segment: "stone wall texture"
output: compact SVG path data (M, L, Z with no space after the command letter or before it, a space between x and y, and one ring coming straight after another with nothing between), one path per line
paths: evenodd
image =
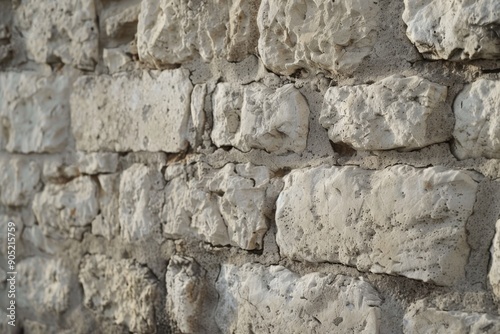
M500 333L500 0L481 0L0 0L0 333L51 334L205 333L209 334L312 333L367 334ZM15 224L15 266L9 259L8 227ZM9 319L11 300L15 300L15 321ZM8 296L14 285L15 299Z

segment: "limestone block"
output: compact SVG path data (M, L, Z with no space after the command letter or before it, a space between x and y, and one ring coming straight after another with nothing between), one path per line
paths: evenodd
M104 23L104 29L107 36L111 38L121 39L125 35L130 35L130 30L135 31L141 7L140 0L136 0L131 2L119 2L115 3L104 11L105 16Z
M106 153L87 153L77 152L77 165L80 173L92 175L104 173L112 173L116 172L118 165L118 154L114 153L104 152Z
M492 287L493 293L500 299L500 219L496 223L496 233L490 250L491 254L491 266L488 277L490 283Z
M453 134L454 138L454 151L457 158L461 159L483 157L500 159L500 81L489 80L485 79L480 79L466 86L457 96L454 102L453 108L456 120Z
M74 179L67 183L63 184L46 184L42 192L35 195L32 208L38 222L44 234L48 237L55 239L73 238L81 241L84 232L88 230L91 223L97 215L99 210L99 203L97 197L98 188L94 181L88 176L83 176Z
M39 63L53 63L61 61L66 64L70 64L82 69L93 70L95 65L98 61L98 46L99 36L96 18L96 8L93 0L23 0L16 6L14 19L16 28L22 34L29 59Z
M419 1L405 0L405 9L403 15L403 19L407 26L406 34L410 40L425 57L432 59L463 60L483 58L487 59L500 59L500 3L496 0L481 0L477 1L459 0L444 1L436 0L427 0Z
M215 319L223 333L242 333L246 332L263 333L267 332L286 333L378 333L381 300L374 288L364 281L341 275L325 274L316 272L301 276L281 266L266 266L248 263L241 266L223 264L216 286L220 297Z
M62 313L68 308L69 304L71 276L70 272L62 263L61 259L53 259L37 257L31 257L19 262L16 267L17 273L16 278L16 301L19 307L27 308L39 314L50 312Z
M436 334L443 333L466 334L494 334L500 332L500 317L491 315L486 313L479 313L473 312L469 313L458 311L444 311L433 308L427 308L422 301L417 301L408 308L403 321L404 334L414 334L423 333Z
M258 37L258 30L256 20L256 16L260 0L221 0L204 2L200 1L166 0L143 0L138 25L138 52L141 60L154 67L183 63L199 56L205 61L209 61L215 57L223 57L230 61L241 61L249 54L255 53Z
M120 233L122 238L129 242L145 239L155 234L158 236L161 235L161 226L160 215L162 211L165 200L164 193L165 181L161 172L141 164L134 164L123 172L121 177L119 189L119 213Z
M133 68L132 60L126 53L123 49L119 48L109 48L103 50L103 64L107 67L110 74L119 73L117 72L128 70Z
M22 206L30 204L32 198L35 192L39 189L41 172L39 165L35 162L25 157L14 157L4 158L0 159L0 202L5 205L10 206Z
M314 262L331 262L354 266L360 270L404 276L441 285L451 285L464 277L469 250L465 223L472 213L478 184L465 172L437 167L418 169L402 164L379 171L364 170L358 167L318 167L293 171L285 177L285 186L277 201L276 221L277 227L277 240L281 254L296 260Z
M289 75L302 68L315 72L319 70L334 73L351 73L358 67L365 57L369 55L377 39L379 8L378 2L370 1L356 1L340 0L336 1L322 0L308 0L304 1L290 0L263 0L258 13L258 26L260 34L258 47L261 58L265 65L274 72Z
M144 267L132 260L126 259L117 260L101 255L89 255L84 258L80 267L79 280L83 286L84 300L85 306L103 317L112 321L116 324L126 326L132 333L155 333L154 302L158 292L156 280L148 268Z
M71 110L72 128L76 141L77 149L85 151L155 151L178 152L187 147L187 124L190 113L190 96L193 87L189 79L189 71L182 69L160 72L152 71L121 73L110 76L88 76L81 78L75 83L71 99Z
M70 124L69 100L70 78L64 74L50 77L43 77L33 72L16 73L12 72L0 72L0 149L20 153L53 153L63 150L67 144Z
M119 198L120 176L119 174L110 174L108 175L99 175L98 178L100 187L99 198L100 213L92 222L91 232L95 235L100 235L104 237L109 241L120 234L119 207Z
M306 147L308 128L309 108L307 102L300 92L291 83L275 90L259 83L242 86L235 86L229 83L219 83L214 93L213 100L214 126L211 135L214 144L218 146L233 146L243 151L248 152L253 148L265 150L269 152L282 153L290 151L298 153L302 152Z
M419 148L448 140L451 136L453 125L452 109L446 105L447 87L432 83L427 80L417 76L405 78L399 75L393 75L374 84L349 87L330 87L326 93L320 120L321 125L329 130L329 138L335 143L344 143L358 150L379 150L398 149L409 150Z
M265 205L268 201L274 201L274 198L268 198L266 191L270 183L270 174L267 167L248 164L236 164L229 163L221 169L213 169L201 163L189 168L196 170L185 173L173 178L166 186L166 200L163 217L165 223L163 231L168 237L193 237L210 243L214 245L231 245L250 250L262 248L262 239L268 228L266 216Z
M167 303L166 304L169 318L173 320L175 328L182 333L217 333L217 328L214 322L213 311L211 307L211 298L218 300L216 295L210 296L211 288L208 283L206 276L206 271L195 261L191 258L185 257L175 256L170 259L166 274Z

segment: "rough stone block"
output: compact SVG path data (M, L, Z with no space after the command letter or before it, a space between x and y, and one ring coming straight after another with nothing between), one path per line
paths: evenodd
M432 83L427 80L417 76L406 78L396 74L371 85L362 85L350 87L330 87L326 93L320 120L321 125L329 130L329 138L335 143L344 143L358 150L381 150L396 149L411 150L448 140L451 136L453 125L453 118L451 109L446 103L447 87Z
M409 166L399 165L380 171L364 170L358 167L319 167L293 171L285 177L285 186L277 201L276 222L278 230L277 239L281 254L296 260L314 262L331 262L354 266L363 271L400 275L441 285L451 285L464 277L469 250L465 224L472 212L476 197L477 183L466 173L441 167L418 169Z
M120 234L119 211L119 198L120 174L111 174L109 175L99 175L98 179L100 187L98 200L99 198L100 213L92 222L91 232L95 235L100 235L104 237L109 241Z
M119 325L127 327L132 333L155 333L155 327L154 303L157 293L157 283L149 269L140 265L132 260L125 259L115 260L102 255L92 255L85 257L81 264L79 278L83 288L85 306L95 312Z
M500 59L500 3L496 0L480 0L476 1L460 0L443 1L439 0L425 0L421 1L405 0L405 9L403 15L403 19L407 26L406 34L410 40L425 57L432 59L463 60L483 58L487 59Z
M70 272L64 267L61 260L52 259L37 257L32 257L21 261L17 264L16 269L17 273L16 278L16 300L19 307L27 308L38 314L45 314L49 312L61 313L68 309L69 304L71 276Z
M12 72L0 72L0 149L6 150L10 152L27 153L52 153L61 151L66 147L70 128L69 89L71 85L70 78L64 74L50 77L43 77L33 72L16 73Z
M494 294L500 299L500 219L496 223L496 233L490 250L491 254L491 266L488 277Z
M84 151L155 151L178 152L186 148L187 144L186 136L188 119L190 115L190 99L193 86L189 79L189 71L182 69L159 72L141 72L121 73L110 76L89 76L81 78L75 83L71 99L71 110L72 128L76 141L77 148Z
M182 333L218 333L213 314L212 300L217 300L218 298L213 289L208 283L205 270L195 261L191 258L185 257L175 256L170 259L166 274L167 303L166 303L169 316L177 330Z
M456 120L453 134L454 138L454 151L457 158L461 159L483 157L500 159L500 81L489 80L485 79L480 79L470 84L466 85L462 91L456 97L453 108Z
M79 152L77 155L77 165L80 173L84 174L93 175L103 173L112 173L116 172L118 165L118 154L114 153L90 153L86 154Z
M99 212L98 192L98 188L94 181L88 176L83 176L74 179L65 184L46 184L42 192L35 195L32 208L38 222L44 234L48 237L55 239L59 239L72 238L81 240L84 232L89 230L90 225Z
M60 61L66 64L71 64L81 69L92 70L98 61L98 52L99 34L96 19L96 11L94 0L24 0L19 2L15 10L15 27L22 34L29 59L39 63L55 63Z
M161 235L161 226L160 215L162 211L165 200L164 193L165 181L161 172L141 164L134 164L123 172L120 182L119 201L119 211L120 233L123 239L130 242L145 239L155 234L158 236Z
M248 263L241 266L223 265L216 285L220 298L215 319L223 333L241 333L245 332L263 333L267 332L284 333L378 333L381 300L374 288L364 281L341 275L325 274L316 272L301 276L281 266L266 266Z
M223 57L230 61L241 61L249 54L255 53L258 39L258 30L256 20L256 16L260 0L221 0L204 2L198 1L187 2L182 0L143 0L139 17L138 30L138 51L140 59L152 66L157 67L182 63L191 60L199 55L205 61L209 61L215 57Z
M163 218L165 235L172 237L194 237L215 245L233 245L247 250L258 249L262 248L262 239L268 228L265 209L265 203L275 200L267 197L266 191L270 183L270 174L267 167L248 164L227 164L223 169L213 169L206 165L200 163L192 167L186 172L180 171L179 175L172 178L166 187L166 200Z
M10 206L22 206L30 204L34 194L40 187L40 181L41 171L39 165L33 161L23 157L3 157L0 161L0 202L5 205Z
M404 334L435 333L474 334L495 334L500 332L500 317L491 315L486 313L480 313L472 312L468 313L459 311L444 311L433 308L427 308L422 301L417 301L408 308L403 321Z
M303 151L306 147L308 128L309 108L307 102L300 92L291 84L281 87L276 90L267 87L259 82L244 86L235 86L229 83L220 83L214 92L213 101L214 124L211 136L214 144L218 146L233 146L243 151L248 152L253 148L265 150L269 152L284 153L290 151L298 153Z
M365 57L369 55L376 42L380 9L378 3L373 1L323 0L316 1L312 0L301 1L293 0L263 0L259 9L257 20L260 34L258 47L262 60L266 66L274 72L289 75L302 68L315 72L319 70L335 73L351 73L358 67Z

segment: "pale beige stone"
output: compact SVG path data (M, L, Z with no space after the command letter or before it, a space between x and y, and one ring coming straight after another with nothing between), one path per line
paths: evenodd
M314 262L331 262L354 266L360 270L404 276L441 285L452 285L464 277L469 251L467 241L466 222L472 212L476 197L477 183L465 172L437 167L418 169L403 164L378 171L365 170L358 167L319 167L294 170L285 177L285 186L277 201L276 222L278 230L276 238L281 254L296 260Z
M10 206L20 206L29 205L35 193L41 186L40 181L41 171L39 165L35 162L25 157L2 157L0 160L0 202L5 205Z
M100 187L98 200L99 198L100 213L92 222L91 232L95 235L99 235L105 237L108 241L120 235L119 205L120 174L110 174L108 175L99 175L98 179Z
M496 231L495 236L492 243L490 251L491 253L491 265L490 270L488 276L489 282L492 288L493 292L497 298L500 298L500 219L496 223Z

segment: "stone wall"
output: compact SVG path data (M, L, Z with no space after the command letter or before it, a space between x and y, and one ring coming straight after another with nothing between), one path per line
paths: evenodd
M0 333L500 333L500 2L496 0L381 0L375 1L313 0L0 0ZM16 224L16 327L8 326L7 237L8 221Z

